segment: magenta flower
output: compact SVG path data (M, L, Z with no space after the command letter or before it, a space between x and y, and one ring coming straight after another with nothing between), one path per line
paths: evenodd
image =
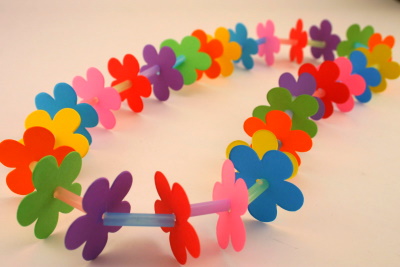
M116 110L120 109L121 103L121 99L118 92L114 88L110 87L104 87L105 83L104 78L102 74L98 69L94 68L89 68L87 71L87 80L80 76L76 76L73 80L73 87L79 97L83 99L82 103L83 102L91 104L98 114L100 123L107 129L111 129L115 126L116 122L115 116L111 110Z
M265 60L266 64L270 66L274 63L274 53L278 53L280 49L280 43L279 39L275 36L274 35L274 23L270 20L268 20L265 25L265 26L261 23L260 22L257 26L257 34L260 39L265 38L266 43L259 44L258 49L258 55L260 56L264 56L265 54Z
M87 214L76 219L71 225L66 233L65 242L66 248L70 250L76 249L85 243L82 255L85 260L93 260L103 251L108 239L108 233L113 233L119 230L122 226L104 226L102 217L105 212L130 213L130 204L126 201L122 201L129 191L132 184L132 175L126 171L119 174L109 189L109 181L105 178L100 178L96 180L90 185L85 194L82 201L83 208Z
M241 216L246 212L248 205L248 192L246 184L242 179L237 179L235 183L235 169L233 164L230 160L226 160L223 165L222 170L222 183L216 181L213 192L213 201L229 199L231 204L230 211L220 212L218 214L219 216L217 224L217 237L220 247L224 249L228 246L230 237L234 251L239 251L243 249L246 238L246 232Z
M349 90L351 95L358 96L364 93L366 87L366 83L364 79L361 75L356 74L352 74L353 70L353 66L351 62L348 58L343 57L339 57L334 61L340 70L340 74L337 80L343 83L347 86ZM336 103L336 105L340 111L345 112L351 111L354 106L354 97L349 97L347 101L343 103Z
M176 62L176 57L174 51L170 47L166 46L162 47L158 55L154 46L150 45L146 45L143 50L143 57L147 64L142 67L141 70L142 76L145 71L155 66L158 66L159 70L156 74L149 77L148 78L153 86L153 90L154 94L158 100L163 101L167 100L169 97L169 88L176 90L180 90L183 86L183 78L181 74L178 70L173 68L173 67Z
M335 56L334 57L334 52L337 46L340 42L340 39L338 35L332 34L332 27L331 23L327 20L323 20L320 25L320 29L316 26L312 26L309 33L310 38L314 41L320 41L325 43L323 47L318 47L312 45L311 50L313 56L318 59L322 56L324 60L334 60Z

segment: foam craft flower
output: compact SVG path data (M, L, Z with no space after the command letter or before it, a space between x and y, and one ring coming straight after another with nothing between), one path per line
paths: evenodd
M201 46L200 41L196 37L192 36L187 36L182 39L181 44L172 39L165 40L161 44L161 48L166 46L171 47L178 59L179 55L184 57L184 62L175 68L182 74L185 85L189 85L195 82L197 78L197 74L196 70L207 70L211 66L212 62L210 56L206 53L199 51Z
M71 152L63 160L59 167L56 159L52 156L47 156L41 159L37 164L33 172L33 181L36 191L24 197L19 206L17 212L17 221L23 226L28 226L36 221L34 231L36 237L40 239L47 238L54 230L58 222L59 213L70 213L74 208L54 197L54 193L57 187L61 187L75 194L80 195L82 186L78 183L73 183L80 172L82 163L80 155L76 152Z
M288 89L292 95L296 97L304 94L309 95L313 95L317 88L317 84L315 79L314 76L308 73L303 73L298 77L298 81L296 81L295 77L290 73L286 72L281 75L279 79L279 86Z
M378 86L381 81L381 76L379 72L376 68L371 67L367 67L367 58L362 52L358 51L354 51L350 54L349 58L352 64L352 72L361 76L362 76L366 84L364 91L361 95L355 97L359 102L364 103L369 102L372 96L370 88L372 86Z
M267 113L265 118L265 122L257 117L252 117L247 119L244 123L244 129L247 134L252 137L255 132L263 129L271 131L276 137L280 141L279 151L288 152L294 155L299 165L301 164L301 160L297 152L306 152L310 150L312 146L312 140L308 134L303 131L299 130L291 130L292 126L292 122L290 116L285 113L285 112L277 110L272 110Z
M52 133L46 129L41 127L33 127L26 130L23 136L23 144L15 140L10 139L4 140L0 143L0 162L7 167L14 168L7 176L7 184L11 191L18 194L25 195L33 192L35 188L32 181L32 170L37 162L44 157L50 155L54 156L59 165L67 154L73 151L73 149L64 145L54 149L55 139Z
M289 37L289 39L295 41L291 46L290 51L290 60L292 61L296 60L296 62L300 64L303 60L303 48L307 46L308 42L308 38L307 33L306 31L303 31L303 21L299 18L296 24L296 27L291 29Z
M258 55L262 57L263 56L265 56L265 60L266 64L270 66L274 63L274 53L278 53L280 49L280 43L279 39L275 36L274 35L274 24L271 20L267 20L265 26L261 23L260 22L257 26L257 34L259 38L265 38L266 42L258 45Z
M336 65L340 68L340 74L338 80L343 83L348 87L350 94L356 96L361 95L364 91L366 87L366 83L363 77L357 74L352 74L352 65L351 61L347 58L343 57L335 58ZM352 110L354 106L354 101L353 97L349 97L347 101L341 104L336 104L339 110L343 112L348 112Z
M110 87L105 87L105 82L104 77L98 69L94 68L89 68L86 75L87 79L80 76L76 76L73 80L73 86L78 96L84 100L82 102L90 104L96 111L98 115L100 123L107 129L111 129L115 127L116 121L115 116L111 110L116 110L120 109L121 103L121 99L119 94L114 88Z
M358 50L364 53L367 59L368 65L366 66L377 68L381 75L381 82L378 86L370 87L371 91L376 93L381 92L385 90L387 85L386 79L397 79L400 75L400 64L394 61L391 61L392 55L392 51L390 47L384 44L379 44L374 47L372 52L365 48L359 48Z
M258 179L263 179L262 182L268 183L268 187L259 197L249 204L248 208L251 215L256 219L265 222L273 221L277 215L277 205L286 210L291 211L296 211L302 207L304 200L303 194L298 187L291 183L286 181L292 174L293 170L292 163L288 157L282 152L275 150L268 151L261 160L252 148L245 146L236 146L231 150L230 159L233 163L237 172L235 177L241 178L245 181L248 188L254 185Z
M246 69L252 69L254 65L254 62L251 56L257 54L258 50L258 46L257 42L253 39L247 37L247 30L245 26L241 23L237 23L236 26L236 32L230 29L229 28L230 36L230 41L236 42L241 46L242 50L241 56L239 60L235 61L235 63L242 61L243 64Z
M181 185L174 183L171 189L166 177L160 172L156 172L155 177L155 182L158 193L161 199L155 201L155 214L175 214L175 223L174 227L160 227L166 233L170 233L169 238L171 249L175 257L180 264L184 264L186 262L187 258L186 250L195 258L199 257L200 253L200 244L199 239L194 228L188 221L191 213L191 209L187 195Z
M35 111L28 115L25 121L25 128L28 129L36 126L45 128L49 130L54 135L55 139L55 147L66 146L70 147L79 153L83 157L86 155L89 149L89 143L87 139L83 135L75 133L81 122L79 114L73 109L66 108L61 110L51 119L50 115L44 110L39 110Z
M143 104L142 97L146 98L151 95L151 84L149 80L145 76L139 75L139 64L137 60L134 56L130 54L125 54L122 64L117 58L111 58L108 63L108 69L111 75L115 79L111 85L114 86L129 81L129 87L119 93L122 101L127 100L129 106L132 111L137 112L141 112L143 109Z
M226 157L230 159L230 154L233 148L240 145L250 146L257 154L260 159L264 156L265 153L271 150L279 150L279 142L277 138L274 133L269 130L261 129L257 131L252 135L252 140L251 144L246 143L245 141L239 140L234 141L229 144L226 150ZM297 175L298 169L298 162L293 154L288 152L284 152L289 158L292 162L293 168L293 172L291 178Z
M335 56L334 57L334 52L337 46L340 42L339 36L331 33L332 31L332 27L331 23L327 20L323 20L320 25L320 29L316 26L312 26L310 29L310 38L315 41L321 41L325 42L325 46L323 48L315 47L311 47L311 51L313 56L318 59L323 56L324 60L334 60Z
M99 119L96 111L90 104L84 103L77 104L77 97L76 93L73 88L69 85L65 83L58 83L54 88L54 98L48 94L43 92L38 94L35 99L35 103L38 110L44 110L48 112L51 118L54 118L57 113L61 110L65 108L70 108L74 110L79 114L80 118L80 123L79 127L74 131L86 137L90 145L92 141L90 133L85 129L88 128L95 127L98 123Z
M105 178L99 178L92 183L87 190L82 200L82 205L87 215L81 216L72 223L67 232L65 238L65 247L70 250L76 249L85 243L83 250L82 255L85 260L93 260L103 251L108 239L108 233L114 233L120 230L121 226L104 226L102 217L105 212L129 213L131 208L129 202L123 200L130 189L132 184L132 175L127 171L119 174L110 188L109 181Z
M223 27L216 28L216 30L214 35L216 39L220 41L223 46L223 53L220 57L215 59L220 66L221 70L221 75L225 77L231 75L234 69L234 65L232 61L237 61L241 56L242 51L240 45L236 42L230 42L230 34L229 30Z
M171 48L166 46L161 48L158 54L155 47L151 45L146 45L143 50L143 57L147 64L141 67L141 73L155 66L159 66L159 70L156 74L149 77L150 82L153 86L153 92L156 98L161 101L164 101L168 99L170 94L169 89L170 88L174 90L180 90L183 86L183 78L180 72L173 68L176 61L176 57L174 52Z
M233 163L229 160L227 160L223 163L222 172L222 182L216 182L213 191L213 201L229 199L230 201L230 210L228 211L218 213L218 219L216 229L218 242L221 248L226 249L229 243L229 238L235 251L241 251L245 245L246 235L245 227L241 217L246 212L248 204L248 190L246 184L242 179L237 179L235 183L235 171Z
M191 35L195 37L200 41L201 45L199 51L205 53L209 55L211 60L211 65L206 71L196 70L197 74L197 80L201 79L203 72L207 75L207 77L212 79L218 77L221 72L221 68L219 64L216 60L218 58L222 55L223 51L223 47L221 42L217 39L208 39L206 33L202 30L195 30Z
M318 111L318 104L317 100L313 97L308 95L301 95L293 99L290 91L281 87L277 87L270 90L267 95L267 99L270 105L271 106L267 106L263 105L256 107L253 111L253 117L257 117L264 120L266 115L269 111L274 110L288 111L292 112L292 130L302 130L306 132L310 137L314 137L317 132L317 125L308 118L312 116Z
M375 33L369 38L368 43L368 47L371 52L377 44L385 44L391 48L393 48L395 42L395 38L391 35L387 36L383 39L381 34L379 33Z
M340 70L336 63L332 61L324 61L319 67L318 69L313 65L309 63L304 64L300 67L298 71L299 75L306 72L312 74L316 80L318 89L315 94L323 101L325 108L325 112L322 118L327 118L331 116L333 112L333 103L340 104L345 103L350 97L350 93L348 87L343 83L338 81L340 73Z
M342 57L345 56L349 56L351 52L355 50L356 48L365 46L368 47L370 37L374 34L374 30L372 26L367 26L361 30L360 25L356 24L353 24L348 28L346 33L347 39L340 42L337 47L337 51L338 55Z

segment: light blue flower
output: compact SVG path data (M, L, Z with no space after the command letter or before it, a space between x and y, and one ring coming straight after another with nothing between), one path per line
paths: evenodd
M257 42L253 39L247 37L247 31L246 27L242 23L238 23L236 26L236 32L232 31L234 30L229 29L230 35L230 39L231 43L232 41L236 42L240 45L242 49L242 53L240 59L234 62L237 63L241 61L246 69L252 69L254 65L254 62L251 56L252 55L254 55L258 53L258 46Z
M241 178L245 181L248 188L254 185L258 179L264 179L268 184L268 188L251 203L248 208L251 215L258 220L265 222L273 221L277 215L277 205L286 210L291 211L296 211L302 207L304 200L303 194L297 186L285 180L291 177L293 170L293 166L291 160L282 152L275 150L271 150L265 153L261 161L256 153L251 147L240 145L235 147L231 150L229 158L234 164L237 171L236 178Z
M92 141L90 133L85 128L95 127L99 122L98 115L95 109L90 105L86 103L77 104L77 97L76 93L73 88L69 85L65 83L57 83L54 88L54 98L50 95L43 92L38 94L35 99L35 103L38 110L45 110L53 119L57 112L65 108L69 108L73 109L78 112L81 118L81 123L79 127L75 132L76 133L81 134L87 138L90 145Z

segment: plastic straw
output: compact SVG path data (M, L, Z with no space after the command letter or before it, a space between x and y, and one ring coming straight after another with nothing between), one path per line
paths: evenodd
M145 76L145 77L149 78L155 75L160 72L160 67L157 65L155 65L151 67L140 73L139 75Z
M57 187L55 191L53 196L63 202L83 212L86 212L83 210L82 203L82 197L61 187Z
M308 41L308 45L313 46L311 47L323 48L327 45L326 44L324 41L310 40Z
M229 198L224 200L219 200L206 202L193 204L191 206L191 217L203 215L216 213L230 210L230 202Z
M287 39L279 39L280 43L283 44L291 45L295 45L297 44L297 40Z
M248 204L252 203L255 199L265 191L269 187L269 183L264 179L257 179L255 184L248 189L249 200Z
M175 224L175 216L172 214L153 214L131 213L118 213L106 212L103 216L103 224L107 226L136 226L159 227L173 227Z
M173 67L173 68L177 68L179 66L183 63L185 62L186 58L184 55L181 55L177 57L176 62Z
M256 41L258 45L266 43L267 41L265 37L263 37L257 40Z

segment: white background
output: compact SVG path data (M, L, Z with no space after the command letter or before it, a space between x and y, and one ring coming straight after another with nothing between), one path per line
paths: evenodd
M142 48L149 43L157 46L167 38L180 39L199 28L211 34L219 26L233 28L237 22L243 22L248 28L250 36L256 37L256 25L269 19L275 22L277 36L286 38L298 19L302 17L306 30L326 18L332 22L334 32L344 39L346 30L353 22L364 26L371 25L385 36L391 34L400 39L400 3L394 0L278 1L145 1L28 1L2 0L0 4L0 139L20 139L24 131L24 120L29 113L35 110L34 97L40 92L52 93L54 85L59 82L71 83L76 75L85 76L87 68L96 67L103 71L108 85L112 81L107 70L108 58L115 57L121 60L126 53L133 53L142 64ZM400 200L399 151L400 80L388 81L388 89L365 105L358 105L348 114L336 112L329 119L318 122L319 129L311 152L301 154L302 162L298 176L293 181L305 194L304 208L295 213L279 210L277 219L270 223L257 222L248 213L244 217L248 239L244 250L238 253L230 246L225 251L219 248L215 238L216 214L189 219L200 237L202 251L199 259L188 258L188 266L400 266L400 261ZM117 113L117 128L107 132L100 126L90 131L94 141L88 154L83 160L83 169L77 180L85 190L97 177L106 177L112 180L123 170L132 171L135 184L127 196L135 212L153 212L153 203L157 197L153 177L156 170L164 172L170 182L179 182L185 189L192 203L210 201L213 184L219 179L226 146L232 141L238 139L250 141L242 129L243 122L257 105L266 104L265 96L268 90L278 85L278 77L284 72L296 73L299 65L289 62L287 46L282 48L273 67L267 67L257 55L254 69L246 71L239 65L231 77L212 80L205 79L172 93L168 102L160 103L153 96L146 100L143 113L133 114L125 104ZM73 251L65 250L64 237L69 225L82 213L75 211L66 215L62 214L54 234L46 240L37 240L33 234L33 227L18 226L15 215L21 197L9 192L4 179L0 185L0 264L4 266L121 266L126 265L149 266L178 266L169 247L168 236L157 228L124 228L109 237L109 242L99 258L91 262L84 261L81 256L82 247ZM400 60L400 50L398 44L393 51L393 60ZM0 166L0 177L5 178L10 169ZM321 63L312 59L308 48L305 61Z

